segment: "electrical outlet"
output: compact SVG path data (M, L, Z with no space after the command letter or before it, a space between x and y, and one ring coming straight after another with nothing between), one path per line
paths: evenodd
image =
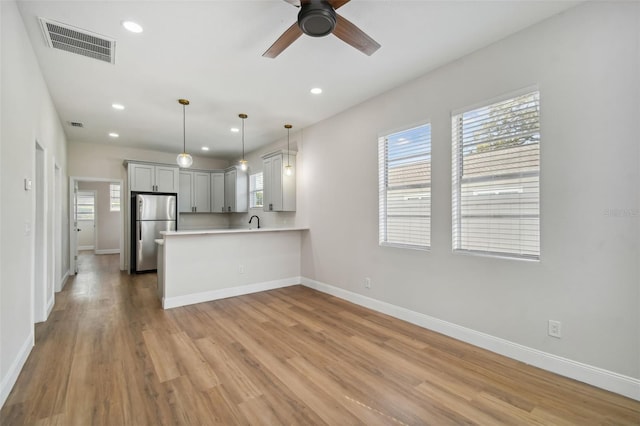
M244 274L245 272L245 268L243 264L239 264L238 268L238 272L241 274Z
M552 337L558 338L562 338L561 331L561 321L549 320L548 323L548 335Z
M371 287L371 279L367 277L367 278L364 279L364 287L368 289L372 288Z

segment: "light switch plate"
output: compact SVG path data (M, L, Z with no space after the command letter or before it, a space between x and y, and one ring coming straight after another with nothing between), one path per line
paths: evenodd
M29 178L25 178L24 181L24 188L27 192L28 191L32 189L32 180Z

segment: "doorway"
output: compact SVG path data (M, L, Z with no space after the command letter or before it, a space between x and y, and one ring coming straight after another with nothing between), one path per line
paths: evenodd
M69 229L70 237L70 268L71 274L78 274L78 250L93 250L95 255L120 253L120 270L124 270L124 260L123 237L124 227L123 212L119 207L124 204L121 199L122 180L116 179L81 177L72 176L69 181L70 201L69 216L71 225Z

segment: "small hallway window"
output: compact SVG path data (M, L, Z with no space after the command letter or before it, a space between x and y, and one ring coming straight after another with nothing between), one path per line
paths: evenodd
M120 203L121 196L120 191L120 183L111 183L110 186L110 212L119 212L121 208Z

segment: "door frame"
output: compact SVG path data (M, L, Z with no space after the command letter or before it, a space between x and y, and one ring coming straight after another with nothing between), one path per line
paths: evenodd
M49 281L48 268L49 253L48 248L48 228L47 217L48 205L47 153L46 147L36 138L34 148L34 181L35 191L33 191L33 210L31 223L33 223L32 242L34 248L32 260L31 283L32 305L32 323L45 322L54 304L54 296L48 294Z
M70 269L69 274L75 276L77 255L77 241L74 237L74 233L77 233L77 223L74 217L75 189L78 182L108 182L120 184L120 204L121 202L120 217L119 244L120 258L120 270L125 270L124 261L125 258L124 247L125 212L124 205L123 193L124 184L122 179L99 178L93 177L70 176L69 179L69 234L70 242L69 246L70 252L70 260L69 258Z

